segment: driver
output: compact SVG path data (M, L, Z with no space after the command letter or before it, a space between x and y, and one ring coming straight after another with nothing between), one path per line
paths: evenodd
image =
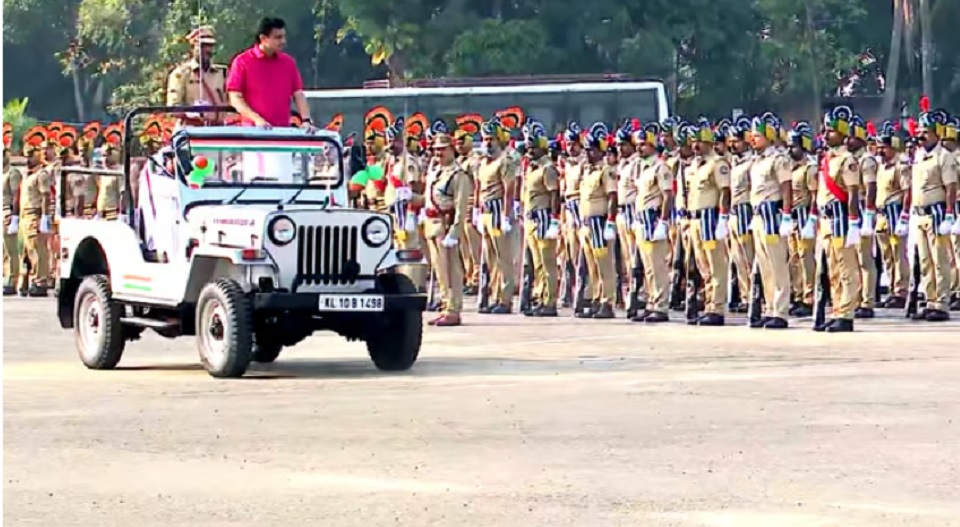
M173 148L165 146L148 159L140 173L138 189L138 213L146 250L156 254L156 261L169 262L174 249L179 212L179 182L175 179L173 161Z

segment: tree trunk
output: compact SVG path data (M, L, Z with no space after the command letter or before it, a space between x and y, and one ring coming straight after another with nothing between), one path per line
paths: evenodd
M934 52L933 48L932 33L930 15L930 0L919 0L920 10L921 40L921 60L923 92L932 100L934 100L932 77L933 56Z
M903 4L904 0L893 0L893 28L890 49L886 71L886 86L881 109L881 115L889 117L893 117L894 107L897 100L897 83L900 69L901 49L903 38L904 21Z
M77 119L81 122L86 122L86 110L84 102L84 91L82 87L82 77L79 65L76 60L72 62L71 69L74 92L74 96L77 113Z

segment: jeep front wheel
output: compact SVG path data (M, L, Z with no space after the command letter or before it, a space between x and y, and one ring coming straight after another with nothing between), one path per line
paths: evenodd
M366 336L366 346L369 354L376 367L383 371L402 371L410 369L418 358L422 339L422 311L396 311L386 313L382 320L384 325L378 327ZM413 294L418 291L409 278L401 274L386 274L378 277L378 289L387 294Z
M122 356L125 345L123 330L120 320L123 309L122 305L113 300L109 279L103 275L92 275L84 278L76 293L74 307L74 330L76 346L81 360L86 367L91 369L106 370L115 368Z
M205 286L199 295L196 313L196 335L199 354L204 367L211 376L220 378L239 377L245 373L253 355L253 342L251 308L249 300L238 283L230 279L222 278Z

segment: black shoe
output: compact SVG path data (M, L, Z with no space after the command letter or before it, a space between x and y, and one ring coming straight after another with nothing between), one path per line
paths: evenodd
M854 318L859 319L870 319L875 318L875 312L873 308L860 307L855 310Z
M603 303L605 304L600 305L598 311L597 309L591 318L598 319L611 319L615 318L615 314L612 306L608 303Z
M826 327L826 332L830 333L847 332L854 332L854 321L851 319L835 319L831 324Z
M634 322L642 322L652 313L644 308L643 310L640 310L632 316L629 316L629 312L627 318Z
M803 303L799 303L795 305L795 306L790 315L796 317L800 318L812 316L813 312L812 308L810 305Z
M911 316L911 320L918 321L926 320L926 316L931 311L927 308L922 308L918 312Z
M47 289L46 287L34 285L29 288L27 292L27 296L32 297L47 297Z
M751 321L748 326L755 329L759 328L763 328L769 321L772 317L762 317L755 321Z
M26 289L20 289L18 292L19 296L22 297L27 297L28 295L28 290Z
M902 297L896 296L891 296L884 302L883 306L884 308L893 309L904 309L906 306L906 299Z
M646 323L658 323L667 322L669 319L668 313L653 311L642 320Z
M730 313L744 314L749 312L749 307L747 304L739 303L730 308Z
M770 317L763 327L766 329L785 329L789 327L788 323L785 319L778 317Z
M479 293L479 288L476 286L466 286L464 289L464 295L467 296L475 296Z
M925 318L926 321L935 322L939 322L948 321L950 317L949 313L945 311L937 309L928 309Z
M572 302L568 300L565 300L561 301L561 307L564 308L570 308L572 304Z
M701 316L698 320L698 325L703 326L721 326L725 325L725 321L724 316L719 314L713 313L708 313Z
M584 318L586 319L593 318L594 312L590 309L588 308L581 311L575 311L574 313L574 317L577 318Z
M960 311L960 297L952 302L951 302L949 306L949 311Z
M3 296L9 296L14 295L17 293L15 288L11 286L4 286L3 289Z
M834 319L826 319L823 324L819 325L815 325L813 328L814 331L819 332L823 332L834 323Z
M498 315L505 314L511 314L512 310L510 307L503 304L498 304L491 309L489 314L494 314Z
M538 317L558 317L558 312L555 307L544 306L540 306L535 312L533 316Z
M792 304L788 311L788 315L792 317L796 316L796 312L798 308L798 304L794 303L795 304Z
M681 302L677 303L674 303L669 306L670 310L678 312L682 312L685 311L685 302Z
M489 306L483 307L478 309L478 313L481 314L490 314L492 309L492 307L488 305Z

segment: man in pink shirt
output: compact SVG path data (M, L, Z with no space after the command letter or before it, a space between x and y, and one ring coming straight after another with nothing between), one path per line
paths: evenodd
M268 18L261 19L254 45L236 56L232 62L226 84L230 104L240 113L243 124L269 127L273 126L284 127L290 126L291 120L290 102L293 98L305 128L314 128L309 115L309 107L303 93L303 82L294 59L282 51L286 42L285 23L281 18Z

